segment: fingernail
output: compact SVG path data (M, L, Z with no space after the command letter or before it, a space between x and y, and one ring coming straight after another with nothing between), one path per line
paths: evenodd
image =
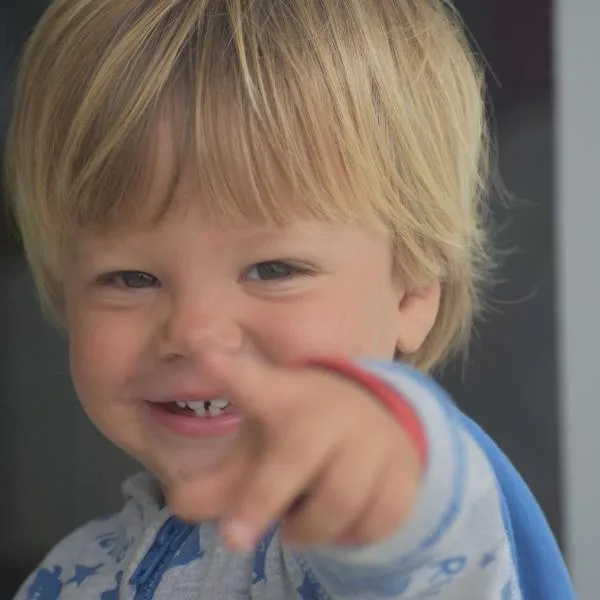
M255 538L252 531L244 522L235 520L228 520L223 524L221 534L227 546L236 551L245 552L251 551L255 543Z

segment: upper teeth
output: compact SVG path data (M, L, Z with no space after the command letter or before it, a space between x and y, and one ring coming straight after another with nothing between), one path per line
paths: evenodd
M210 412L210 410L215 410L219 411L225 409L229 405L229 401L222 399L219 398L208 401L177 401L176 403L178 407L185 408L189 408L195 411L204 412L206 406Z

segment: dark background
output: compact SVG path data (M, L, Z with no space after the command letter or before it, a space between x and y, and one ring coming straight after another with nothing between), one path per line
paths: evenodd
M450 368L441 379L463 409L483 425L512 459L540 501L557 535L562 538L557 421L554 230L552 65L551 60L551 4L550 0L456 0L457 6L488 63L490 97L497 131L501 176L515 201L493 201L499 247L512 250L501 268L500 281L493 292L494 311L479 328L468 365ZM0 598L10 598L21 581L59 538L91 517L117 508L119 500L119 481L135 466L103 440L88 422L78 406L68 380L65 341L45 323L39 313L30 280L0 202L0 457L0 475L3 489L0 495ZM44 0L0 2L0 148L4 145L14 61L25 38L47 4Z

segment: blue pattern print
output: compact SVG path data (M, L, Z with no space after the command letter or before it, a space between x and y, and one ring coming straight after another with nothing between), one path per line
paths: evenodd
M82 565L75 565L75 572L73 576L66 582L66 585L74 584L78 587L86 580L91 577L97 575L100 569L105 564L101 563L91 567Z
M169 564L167 570L182 566L186 566L195 560L200 559L204 556L204 552L201 546L200 537L200 529L196 526L186 539Z
M119 589L123 575L123 571L119 571L116 575L115 581L116 585L116 588L107 590L100 595L100 600L119 600Z
M266 560L268 551L276 532L276 527L273 527L263 538L258 545L255 554L253 568L253 584L256 584L260 582L266 582Z
M299 593L301 600L326 600L327 596L322 587L312 574L313 573L305 572L302 584L297 588L297 592Z
M28 589L26 596L27 600L58 600L63 588L63 584L60 578L63 569L59 566L55 566L52 571L42 568L38 570L32 583Z

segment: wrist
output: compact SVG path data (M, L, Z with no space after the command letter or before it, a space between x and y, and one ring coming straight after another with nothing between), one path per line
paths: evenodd
M377 376L359 366L350 360L342 358L319 358L306 361L303 365L324 368L347 378L367 390L370 394L378 399L382 405L386 407L391 415L403 429L415 447L422 466L426 463L428 447L424 429L418 416L410 402L396 389Z

